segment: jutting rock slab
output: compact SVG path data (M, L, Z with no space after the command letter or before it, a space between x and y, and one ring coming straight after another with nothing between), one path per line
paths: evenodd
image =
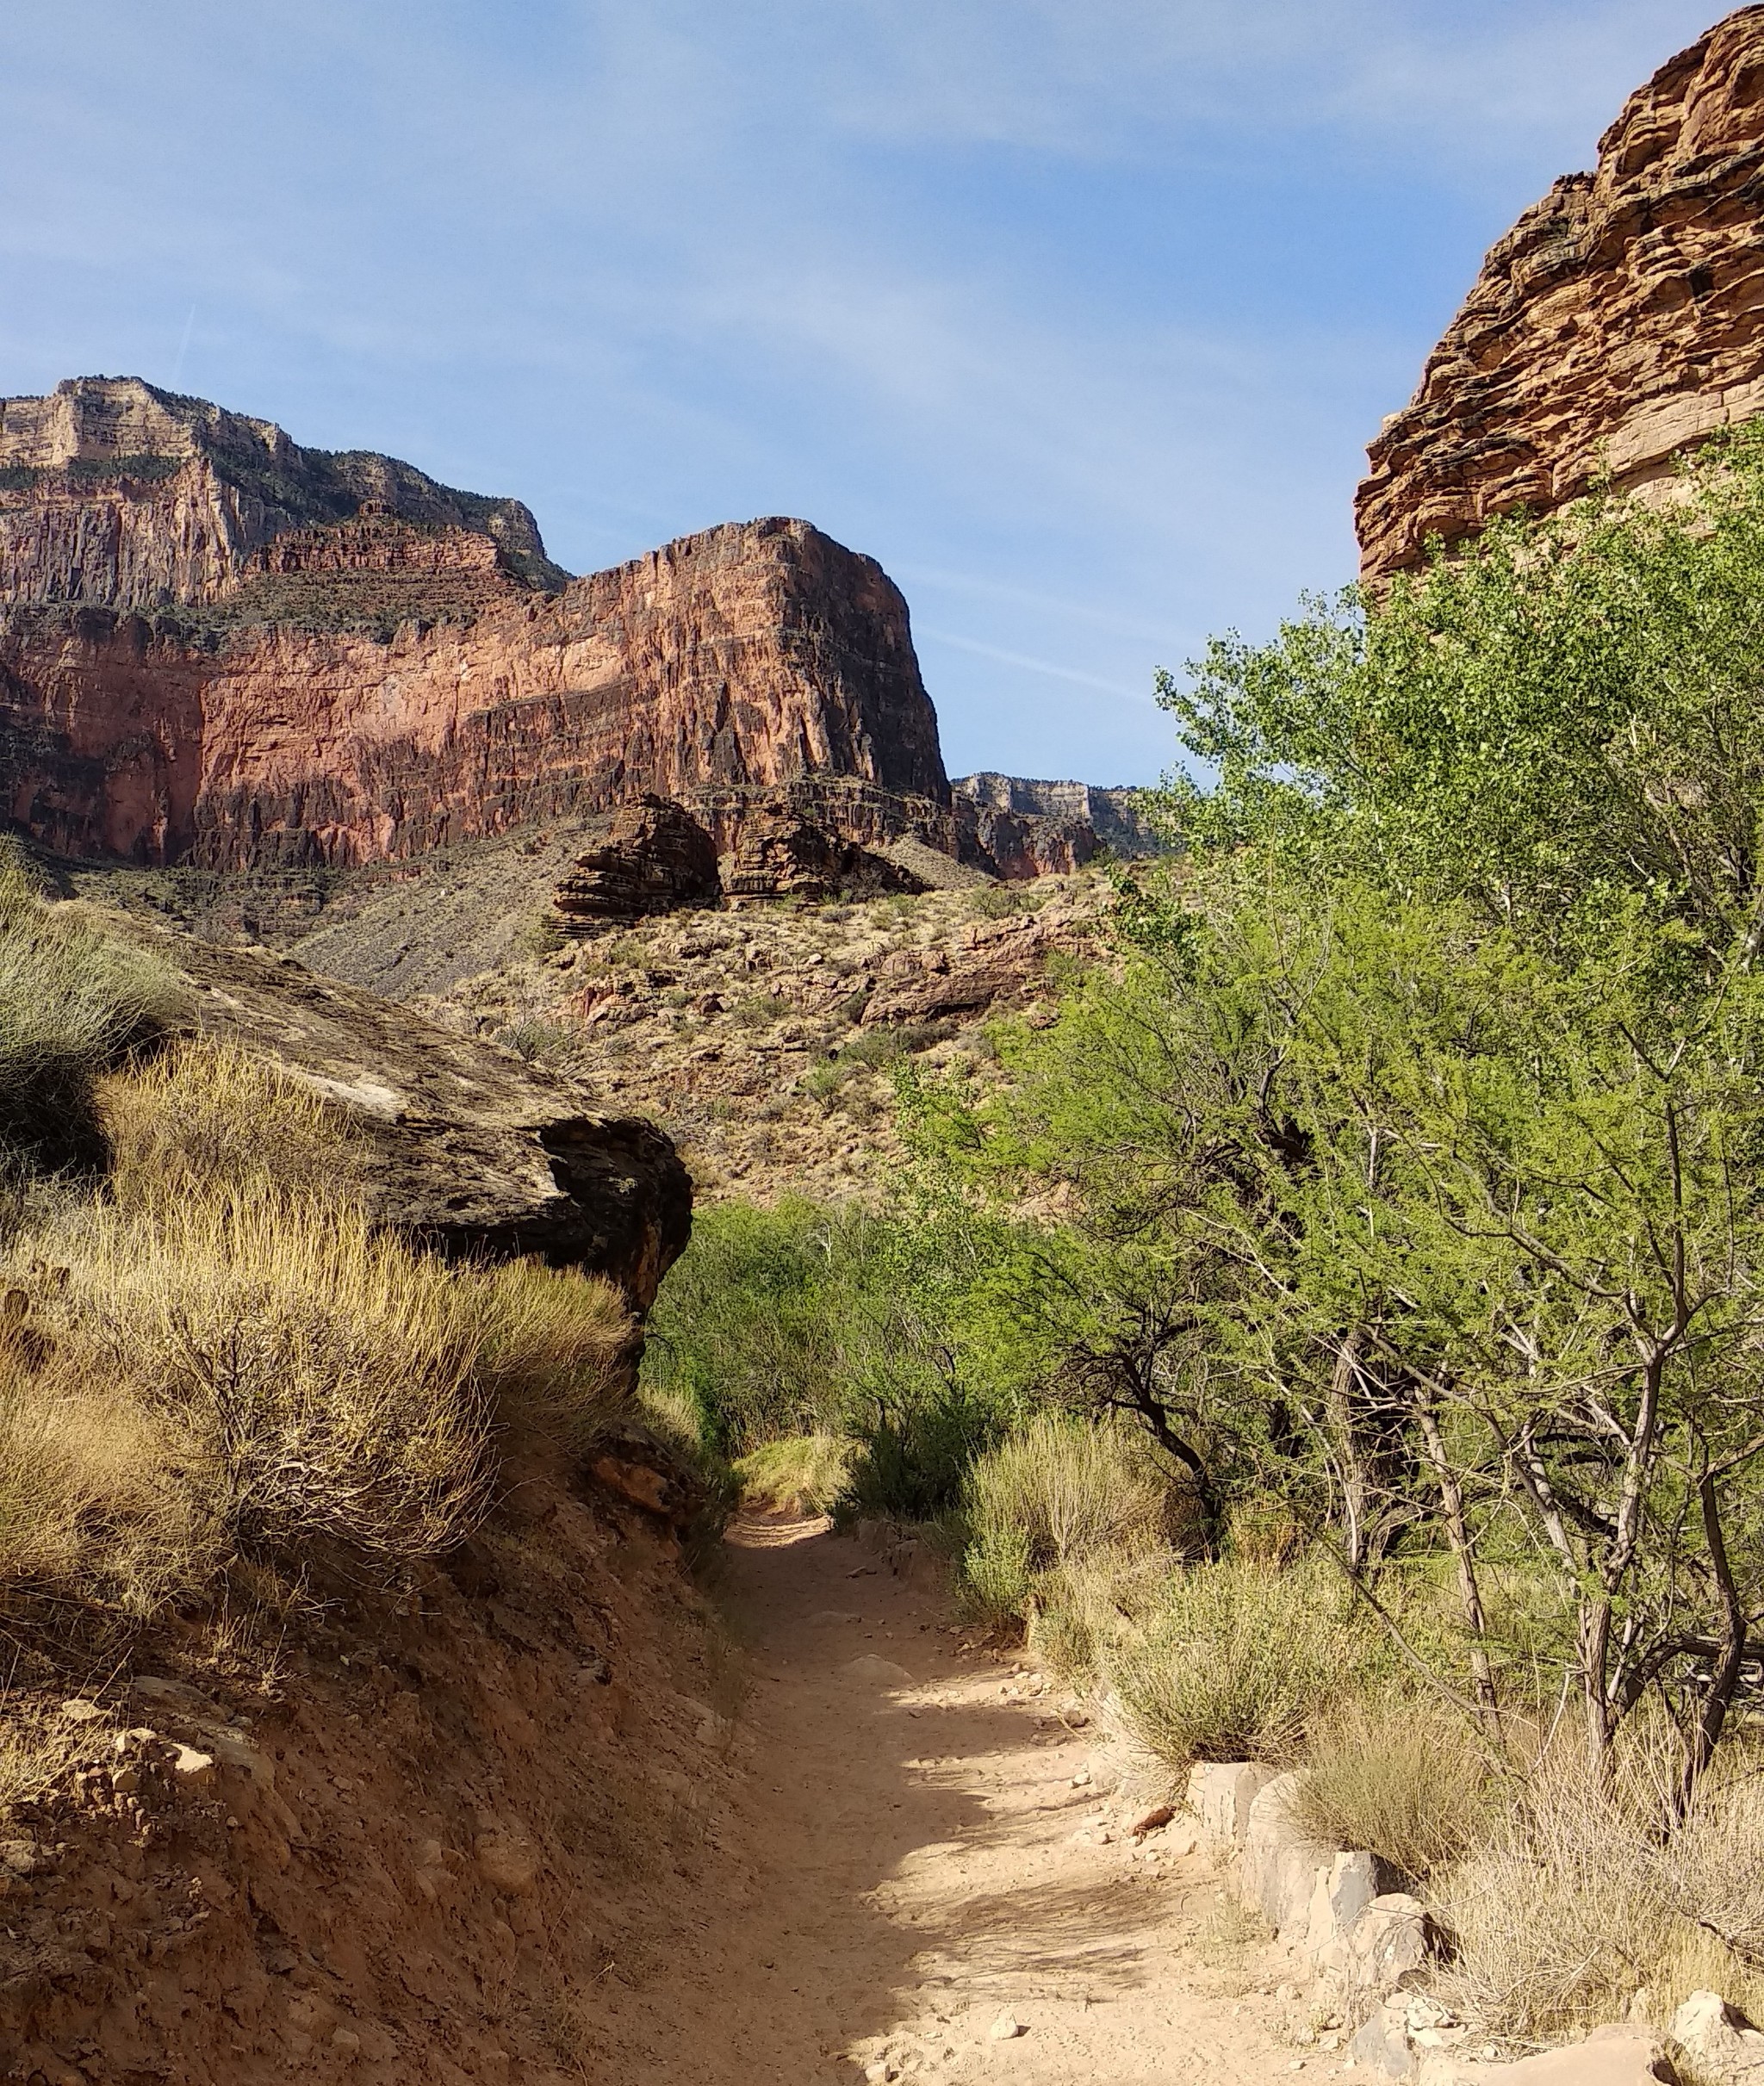
M455 1257L527 1256L607 1275L644 1309L691 1234L692 1183L669 1138L647 1120L592 1111L568 1085L506 1052L433 1025L363 989L314 975L288 958L201 942L120 915L103 915L105 927L146 948L184 980L192 1028L280 1066L320 1095L358 1135L369 1207L383 1224Z

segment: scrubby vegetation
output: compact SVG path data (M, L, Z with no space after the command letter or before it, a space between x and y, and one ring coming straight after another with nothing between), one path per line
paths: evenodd
M808 1431L853 1440L847 1510L938 1515L953 1526L968 1599L1068 1673L1113 1687L1140 1735L1172 1765L1244 1755L1306 1766L1305 1814L1320 1835L1370 1846L1431 1897L1479 2015L1518 2034L1547 2034L1624 2007L1644 1985L1657 2014L1698 1980L1744 2000L1759 1947L1741 1878L1756 1883L1764 1431L1764 1212L1755 1186L1764 1151L1764 434L1754 427L1711 450L1655 506L1598 497L1540 525L1515 518L1372 598L1315 602L1266 646L1227 638L1164 697L1197 773L1165 792L1183 856L1119 878L1115 957L1070 988L1053 1023L997 1025L988 1076L896 1072L913 1171L886 1213L719 1211L668 1300L662 1359L712 1433L747 1450Z
M0 1619L16 1650L15 1678L166 1618L226 1602L241 1574L262 1597L265 1574L291 1598L315 1569L381 1577L459 1543L487 1512L510 1456L579 1455L618 1408L632 1331L620 1297L605 1282L525 1263L452 1268L375 1228L362 1201L363 1155L323 1101L294 1077L236 1048L167 1037L178 998L146 960L113 947L75 910L45 904L15 867L0 887L0 973L9 983L0 1070L0 1140L14 1190L0 1236Z

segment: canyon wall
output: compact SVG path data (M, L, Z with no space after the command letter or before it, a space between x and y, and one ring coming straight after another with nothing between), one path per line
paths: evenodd
M1123 860L1158 853L1160 843L1139 808L1140 792L1123 788L1101 788L1070 781L1050 781L983 772L954 779L951 786L960 856L1009 880L1025 880L1040 875L1071 873L1106 850Z
M566 583L519 504L454 494L391 459L300 450L279 429L126 380L80 380L50 396L0 405L0 817L60 854L234 868L342 865L410 855L528 823L597 812L643 795L766 791L813 775L846 778L947 818L948 790L903 599L879 567L799 521L771 518L686 537L616 569Z
M1464 305L1427 362L1417 394L1375 439L1356 506L1363 577L1375 581L1424 561L1429 537L1458 542L1500 512L1550 510L1606 478L1621 489L1664 476L1675 456L1721 428L1764 412L1764 6L1736 11L1661 69L1630 101L1600 142L1596 171L1562 177L1491 251Z

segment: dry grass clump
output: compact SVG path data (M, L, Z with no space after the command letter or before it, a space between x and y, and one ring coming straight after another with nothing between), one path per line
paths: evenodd
M620 1293L606 1279L525 1260L462 1270L451 1277L453 1305L474 1350L474 1375L501 1427L522 1444L547 1447L570 1457L582 1454L624 1406L636 1328Z
M1388 1698L1349 1701L1326 1712L1311 1731L1307 1750L1307 1772L1292 1799L1294 1816L1317 1844L1371 1851L1395 1869L1410 1885L1419 1885L1464 1856L1488 1831L1495 1800L1488 1762L1473 1736L1462 1724L1430 1704Z
M1044 1412L976 1461L967 1481L965 1503L971 1538L962 1569L966 1591L980 1611L999 1618L1023 1614L1029 1605L1037 1577L1116 1550L1130 1555L1165 1547L1173 1488L1141 1435L1133 1431Z
M585 1448L619 1403L631 1324L616 1290L601 1280L521 1263L457 1270L374 1232L358 1205L259 1191L214 1190L142 1211L82 1204L30 1238L28 1348L15 1335L9 1399L0 1375L0 1437L10 1450L0 1478L0 1577L34 1576L85 1591L140 1613L168 1587L196 1584L233 1553L284 1556L329 1542L382 1563L435 1554L462 1540L488 1509L500 1450L509 1439L574 1454Z
M148 1062L101 1083L98 1102L111 1149L110 1188L124 1208L149 1208L173 1203L223 1185L241 1191L268 1191L290 1196L353 1195L360 1187L362 1156L358 1139L316 1091L276 1064L252 1057L234 1043L191 1040L181 1043Z
M109 941L73 909L51 906L41 900L17 857L0 854L0 1149L50 1170L102 1165L105 1148L94 1103L93 1082L99 1074L159 1033L176 1015L183 996L176 981L143 953Z
M1169 1580L1157 1611L1142 1629L1121 1640L1109 1661L1109 1671L1136 1737L1173 1766L1183 1770L1193 1762L1258 1760L1283 1763L1295 1759L1326 1705L1355 1686L1369 1661L1364 1630L1341 1584L1319 1568L1300 1565L1283 1571L1252 1562L1232 1561L1178 1572Z
M298 1198L219 1192L134 1218L96 1207L67 1216L44 1246L71 1271L51 1308L100 1380L126 1385L146 1412L167 1416L190 1440L229 1543L245 1549L284 1550L328 1537L387 1559L432 1554L458 1540L484 1509L491 1475L485 1393L474 1378L474 1331L444 1266L373 1232L359 1209Z
M817 1514L830 1512L846 1487L858 1445L848 1438L826 1432L788 1437L762 1444L736 1461L734 1467L744 1504L763 1511Z
M141 1617L207 1579L214 1561L214 1526L191 1441L171 1415L146 1410L123 1385L96 1376L78 1361L36 1366L13 1336L0 1338L0 1595L48 1592L75 1596L128 1617Z
M1537 2039L1568 2036L1624 2014L1637 1993L1646 1993L1649 2017L1663 2025L1692 1990L1715 1989L1748 2012L1764 2004L1757 1947L1764 1929L1764 1797L1755 1779L1758 1760L1736 1754L1704 1780L1689 1818L1674 1824L1670 1804L1680 1753L1675 1733L1639 1717L1620 1742L1613 1774L1600 1775L1575 1743L1553 1748L1528 1777L1523 1798L1487 1843L1463 1862L1440 1890L1440 1914L1455 1940L1454 1976L1461 2004L1495 2030Z

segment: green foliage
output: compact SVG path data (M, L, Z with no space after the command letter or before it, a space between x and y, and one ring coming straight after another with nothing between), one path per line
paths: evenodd
M1179 1574L1169 1581L1158 1609L1144 1630L1116 1647L1110 1670L1131 1726L1143 1743L1179 1771L1196 1761L1264 1760L1289 1765L1326 1705L1352 1688L1374 1665L1372 1650L1349 1592L1323 1566L1277 1573L1258 1566L1227 1562Z
M38 895L21 860L0 855L0 1158L52 1170L102 1165L107 1151L95 1099L94 1081L99 1074L157 1036L177 1013L181 999L175 982L146 955L107 939L77 913L49 905Z
M1192 756L1217 768L1215 790L1179 785L1166 801L1194 840L1270 844L1324 875L1346 865L1394 892L1471 898L1482 915L1548 935L1599 931L1612 894L1638 892L1658 916L1684 920L1711 948L1751 928L1759 907L1758 808L1764 792L1764 623L1758 606L1764 562L1764 423L1755 422L1706 450L1680 479L1677 502L1655 512L1605 496L1577 503L1544 523L1499 520L1471 547L1394 582L1382 602L1355 593L1314 601L1268 646L1215 640L1187 689L1165 675L1161 691Z

